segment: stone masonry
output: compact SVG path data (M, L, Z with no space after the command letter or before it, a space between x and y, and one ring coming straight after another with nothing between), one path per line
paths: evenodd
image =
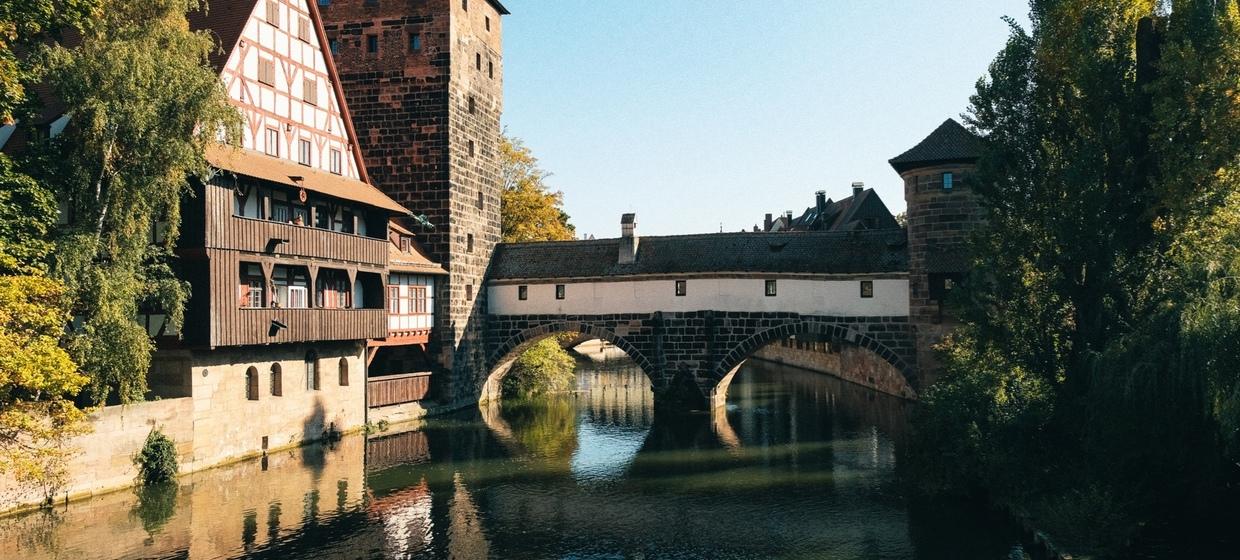
M903 373L913 387L918 387L913 330L905 317L846 317L801 315L795 313L698 311L681 313L626 314L586 316L560 315L492 316L488 318L487 341L492 351L487 363L490 377L480 389L484 399L495 397L499 378L505 374L514 359L532 343L559 332L582 333L608 341L627 353L649 376L658 402L665 403L663 408L704 409L719 386L737 366L761 347L792 336L815 335L839 344L868 349Z
M498 156L502 102L502 6L493 1L429 0L414 2L376 2L369 0L335 0L321 8L326 32L334 48L334 57L373 184L416 214L424 214L434 229L409 224L426 250L450 272L449 282L440 283L436 297L436 325L430 349L450 375L437 375L433 391L442 402L461 402L473 398L486 357L481 341L486 308L484 278L495 245L500 239L500 186Z

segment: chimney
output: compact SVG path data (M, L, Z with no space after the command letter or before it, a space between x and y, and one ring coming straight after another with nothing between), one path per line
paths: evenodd
M815 193L816 195L816 206L817 212L820 216L825 212L827 204L826 194L826 190L820 190Z
M770 231L773 225L773 217L771 213L766 213L764 219L764 231Z
M851 186L852 186L852 190L853 196L858 196L865 190L864 182L853 182Z
M622 215L621 226L621 237L619 247L618 264L630 264L635 263L639 240L635 232L636 221L634 213L626 213Z

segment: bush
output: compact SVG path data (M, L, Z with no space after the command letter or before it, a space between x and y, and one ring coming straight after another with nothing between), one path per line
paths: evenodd
M139 475L144 484L150 485L168 481L174 479L179 469L176 448L174 442L156 428L148 436L143 447L134 460L139 469Z
M572 386L576 361L560 344L559 336L551 336L536 342L517 358L511 370L501 383L504 396L518 396L522 397L543 394L563 392L570 390Z

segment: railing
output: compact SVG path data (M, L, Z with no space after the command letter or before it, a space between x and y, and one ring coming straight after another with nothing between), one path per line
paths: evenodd
M218 321L212 327L217 333L214 344L223 346L316 341L380 339L387 334L385 310L381 309L263 308L240 308L226 306Z
M425 398L430 388L430 372L409 373L368 378L368 407L373 408L419 401Z

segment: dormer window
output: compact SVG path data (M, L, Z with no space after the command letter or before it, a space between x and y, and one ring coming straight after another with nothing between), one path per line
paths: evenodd
M410 238L407 236L400 236L400 251L407 253L410 251Z

